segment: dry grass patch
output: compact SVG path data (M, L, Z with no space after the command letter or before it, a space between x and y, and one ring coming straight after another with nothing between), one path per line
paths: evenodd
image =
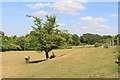
M45 53L43 52L39 53L35 51L20 51L4 52L2 53L3 61L3 77L6 78L92 78L113 78L118 77L118 65L114 62L117 60L114 55L118 53L113 53L115 49L113 48L109 49L105 49L100 47L98 48L79 48L67 49L53 50L54 53L56 57L55 58L39 62L31 63L25 63L24 58L26 55L31 57L31 60L29 61L33 61L44 60L45 58ZM50 52L49 55L52 55L52 52Z

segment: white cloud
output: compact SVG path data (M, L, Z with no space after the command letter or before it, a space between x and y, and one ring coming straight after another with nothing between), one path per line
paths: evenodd
M70 0L69 2L68 0L64 0L64 1L58 1L58 2L55 2L52 5L51 3L46 3L47 4L39 3L34 5L33 4L29 4L25 6L30 7L31 9L39 9L39 8L42 8L42 7L47 6L53 8L55 10L55 12L57 12L62 14L69 14L69 15L73 15L76 16L76 15L80 15L80 13L76 12L77 10L85 10L86 9L86 7L82 5L82 3L81 2L84 2L84 3L87 2L86 0L75 0L75 1L78 1L78 2L73 2L74 0ZM78 3L79 2L79 3Z
M47 12L43 11L40 11L32 13L33 15L38 16L51 15Z
M38 9L43 7L46 6L50 5L50 3L42 4L43 3L39 3L34 5L33 4L29 4L25 6L32 8L30 9Z
M25 6L30 7L34 6L32 5L34 4L28 4Z
M81 17L80 21L77 22L78 24L83 25L85 25L81 27L81 31L87 31L92 32L92 33L97 31L98 32L102 34L105 34L103 33L108 34L114 33L112 34L116 33L117 30L112 27L109 26L102 23L110 22L109 21L109 20L105 18L97 18L89 16L85 17Z
M112 35L118 34L118 28L117 27L115 28L110 27L112 28L108 29L104 29L103 28L102 33Z
M115 14L111 14L110 16L113 17L117 17L119 15Z
M87 22L92 23L104 22L108 22L108 20L104 18L96 18L89 16L85 17L81 17L81 21L83 22L83 21Z
M57 23L57 25L63 26L67 25L64 23Z
M110 29L110 27L109 26L100 24L102 22L108 22L108 19L102 18L96 18L89 16L85 17L81 17L80 21L76 23L80 24L85 23L90 24L88 25L92 27L103 28ZM85 28L87 27L82 27Z
M67 1L58 1L60 2L56 2L48 6L51 7L52 7L52 8L60 13L65 14L76 15L78 15L81 14L75 11L79 10L83 10L87 8L82 5L83 4L73 2L71 1L65 2Z
M103 29L98 29L95 31L101 32L102 30Z
M106 25L99 25L99 27L103 28L110 29L110 27Z
M65 1L75 1L83 3L87 3L89 1L85 0L62 0Z

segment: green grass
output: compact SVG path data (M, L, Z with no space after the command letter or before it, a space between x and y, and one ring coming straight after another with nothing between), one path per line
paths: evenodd
M115 48L105 49L100 47L96 48L74 48L73 46L73 49L67 49L53 50L56 56L55 58L40 62L36 63L25 63L24 58L27 55L31 57L31 60L29 61L33 61L44 60L45 58L44 52L39 53L34 51L19 51L3 52L2 54L3 60L3 69L2 74L3 72L3 78L117 78L118 76L118 66L115 62L117 61L116 57L117 53L117 51ZM51 55L51 52L48 54Z

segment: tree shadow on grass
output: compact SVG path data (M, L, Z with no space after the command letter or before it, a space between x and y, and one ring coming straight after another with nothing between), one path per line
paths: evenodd
M56 57L57 56L54 55L50 56L49 60L50 59L52 59Z
M58 56L61 57L67 54L63 54L63 55Z
M48 59L44 59L42 60L41 60L29 61L26 63L39 63L47 60Z
M49 59L52 59L56 57L53 53L48 59L38 60L32 61L28 61L25 63L37 63L45 61Z
M31 61L25 62L28 63L38 63L43 62L49 59L42 59L44 60L39 60ZM57 56L52 56L54 55L50 56L49 60L50 59L52 59L56 57Z
M116 63L116 64L120 65L120 62L118 61L114 63Z

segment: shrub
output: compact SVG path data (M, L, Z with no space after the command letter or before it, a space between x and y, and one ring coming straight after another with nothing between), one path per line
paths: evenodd
M2 51L10 51L9 45L2 45Z
M72 49L72 46L65 46L65 49Z
M18 45L12 44L12 43L9 45L4 45L4 43L1 47L3 52L4 51L11 51L22 50L22 48Z
M79 45L86 45L86 43L82 43Z
M58 49L72 49L72 46L70 45L65 44L65 45L58 47Z
M98 47L102 45L101 43L96 42L94 46L94 47Z
M106 44L104 44L104 48L108 48L108 45Z

